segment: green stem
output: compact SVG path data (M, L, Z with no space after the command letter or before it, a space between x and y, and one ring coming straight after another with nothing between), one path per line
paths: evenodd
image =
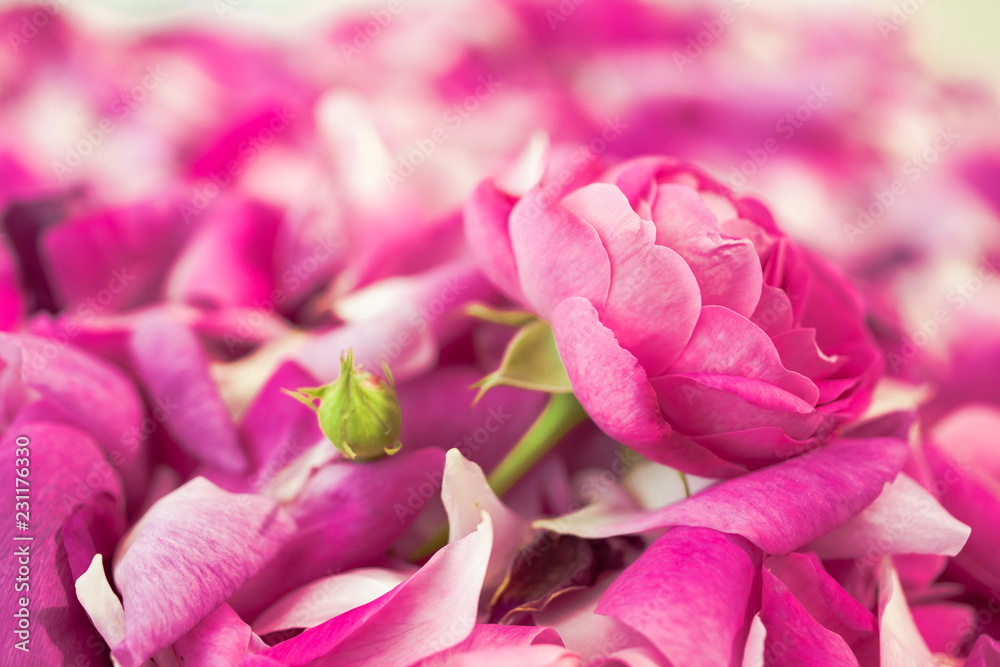
M572 393L560 393L551 395L547 404L539 416L509 453L488 476L489 485L498 497L502 497L548 452L571 430L586 419L587 415L577 399ZM416 562L429 556L447 543L448 535L448 527L444 526L410 556L410 560Z
M571 430L587 418L586 412L572 393L552 394L543 411L516 445L488 476L488 482L498 497L502 497L547 453Z

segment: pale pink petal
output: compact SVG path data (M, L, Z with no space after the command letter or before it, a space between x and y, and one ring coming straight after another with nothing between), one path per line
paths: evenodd
M487 514L475 533L442 548L412 577L381 597L311 629L264 652L265 656L290 666L306 665L322 658L326 662L344 667L378 664L384 667L404 667L462 642L474 629L480 592L492 545L492 528Z
M125 613L126 638L114 651L114 657L125 667L136 667L161 649L173 643L215 610L249 577L261 569L293 532L294 523L275 501L261 496L227 493L201 478L196 478L158 501L132 530L120 546L114 570L114 580L122 594Z
M843 525L813 542L810 546L823 559L843 559L864 558L873 560L885 554L935 554L953 556L959 553L969 537L971 529L950 515L934 497L908 476L902 473L889 484L872 504Z
M372 601L390 591L408 578L411 573L380 568L360 568L316 580L284 596L259 616L251 625L258 635L289 629L314 627L343 613Z
M509 221L516 199L498 189L492 181L484 181L474 191L465 205L464 214L465 235L471 252L481 269L494 284L513 300L519 302L525 302L520 283L509 231Z
M891 559L888 555L883 560L880 568L879 581L878 611L881 663L882 667L924 667L937 664L916 627Z

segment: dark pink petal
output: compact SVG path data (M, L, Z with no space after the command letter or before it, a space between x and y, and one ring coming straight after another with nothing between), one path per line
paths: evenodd
M742 316L729 309L718 306L704 306L697 324L686 347L669 369L669 374L703 374L726 375L749 378L769 383L794 395L814 406L818 398L818 391L809 377L786 369L773 341L758 327Z
M706 476L727 477L740 472L737 467L726 463L695 443L676 434L662 418L656 396L643 369L633 356L619 345L612 331L603 325L593 304L580 297L566 299L553 313L552 324L559 352L577 397L592 419L605 433L649 458L685 471Z
M561 532L591 538L638 533L673 525L697 526L744 536L769 554L788 554L842 524L874 501L886 483L894 478L910 454L909 446L901 441L886 439L855 440L843 438L800 457L726 481L698 493L688 499L661 509L643 512L608 513L599 519L576 523L572 515L545 523Z
M107 210L60 225L48 231L42 240L53 288L68 311L86 320L154 302L161 298L164 280L170 267L190 232L180 221L177 211L178 202L168 197L119 209Z
M808 615L823 627L841 637L851 646L874 637L876 629L876 621L874 615L841 587L824 569L818 558L813 554L792 553L786 556L768 558L765 562L766 569L786 588Z
M166 314L151 314L137 323L131 341L131 351L134 364L160 414L155 415L182 449L196 460L228 472L240 472L247 469L248 463L229 412L209 371L208 359L196 335L187 327Z
M248 578L260 570L274 555L294 531L294 522L274 500L256 495L226 493L202 478L196 478L157 502L140 521L121 545L114 569L114 580L122 594L125 614L125 641L114 650L114 657L125 667L136 667L160 650L178 640L215 610Z
M750 623L759 605L761 552L741 537L698 528L675 528L663 535L610 586L597 608L597 613L615 617L644 634L673 664L740 666Z
M766 665L777 667L798 667L802 665L821 665L835 667L858 667L858 661L844 638L824 627L812 617L796 598L792 591L767 569L763 571L763 597L761 614L767 633L765 644Z
M467 201L464 211L464 222L465 234L471 253L489 280L514 301L524 303L525 299L519 281L518 270L511 243L509 221L516 200L498 189L492 181L484 181L476 189Z
M253 639L253 634L249 626L226 604L222 604L187 633L173 644L173 649L180 665L197 665L201 667L231 667L239 664L247 654Z
M317 386L318 382L294 362L286 362L275 371L247 409L240 426L240 433L250 452L256 472L251 478L252 485L256 482L258 491L279 471L299 455L323 438L315 413L310 410L304 410L302 404L286 395L280 390Z
M139 437L143 413L142 406L135 388L122 372L113 366L73 348L33 336L0 333L0 409L9 420L31 395L41 395L56 411L50 416L55 420L72 424L92 434L104 448L109 461L119 471L129 504L139 502L147 471L147 451Z
M915 625L931 651L937 653L955 654L969 640L968 629L975 628L979 622L976 618L976 609L966 604L940 603L916 604L911 610Z
M64 424L18 419L7 428L0 439L0 452L7 463L0 476L5 488L10 489L9 514L0 533L8 552L4 569L9 579L9 593L0 602L0 612L9 622L5 643L0 652L4 664L61 665L65 655L79 655L97 664L107 652L100 642L88 642L94 632L87 615L77 600L73 564L64 551L63 527L76 509L90 507L108 497L120 521L124 521L121 484L115 471L104 458L104 452L91 436L78 428ZM15 586L20 566L18 550L27 548L28 589L16 591ZM15 613L19 612L21 598L28 599L29 628L23 637L17 634ZM20 517L15 514L15 488L27 489L28 511ZM30 653L20 652L13 645L27 638ZM24 441L16 442L21 437L28 438L28 457L23 456ZM25 468L27 473L23 477L14 472ZM18 528L17 520L24 521L24 529ZM19 458L29 458L28 463L18 462Z
M813 405L786 391L767 382L740 376L693 373L685 375L668 375L649 379L656 393L665 418L670 424L681 432L693 435L713 434L768 427L780 427L791 439L806 440L813 436L827 418L814 410Z
M985 634L980 636L976 643L965 664L965 667L1000 667L1000 643Z
M791 302L785 291L769 285L763 285L761 297L754 312L749 319L758 326L770 336L775 336L788 331L793 328L794 316Z
M347 612L267 650L264 655L290 666L306 665L321 659L326 663L342 666L378 664L387 667L404 667L462 642L473 631L480 592L492 544L492 529L487 516L477 531L441 549L412 577L376 600Z
M773 336L771 340L779 355L784 366L790 370L803 375L814 380L829 377L847 362L846 358L837 355L830 357L823 353L816 342L816 333L814 329L796 329ZM820 397L819 402L826 402L837 396Z
M19 282L17 266L13 256L4 243L0 243L0 331L13 331L19 329L25 315L24 311L25 305Z
M660 374L671 364L687 343L698 319L702 301L698 285L685 261L671 248L654 245L655 230L651 222L642 220L632 209L622 192L610 184L595 183L575 191L563 200L563 205L571 212L591 225L600 236L611 262L611 282L606 302L591 300L599 309L603 323L614 332L620 345L631 352L651 376ZM652 323L670 321L670 326L653 326Z
M526 299L536 313L544 319L550 319L557 304L570 297L580 296L597 305L603 305L607 298L611 283L611 263L596 229L559 204L539 205L536 189L518 201L512 212L510 222L510 236L522 290Z
M275 239L281 218L276 211L261 204L220 202L220 206L211 207L198 222L200 226L171 269L167 285L167 295L169 299L198 305L263 307L274 302L273 256Z
M338 461L326 464L310 479L307 485L286 507L298 526L294 534L260 573L250 578L229 603L245 618L252 619L283 595L315 579L369 564L388 550L428 502L437 498L443 474L444 453L434 448L408 452L404 450L395 456L362 464Z
M652 210L652 219L656 226L656 243L671 248L681 255L691 268L701 290L703 304L724 306L746 317L752 316L760 298L763 283L761 263L751 241L727 236L721 232L717 219L696 189L667 182L657 187Z

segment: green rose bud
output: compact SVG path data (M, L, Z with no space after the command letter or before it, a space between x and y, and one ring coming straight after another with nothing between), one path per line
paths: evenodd
M328 384L314 388L300 388L295 391L281 390L317 412L321 430L337 449L349 459L372 460L396 453L400 448L401 413L391 372L383 360L383 367L388 383L354 365L352 350L342 354L340 378ZM313 402L318 399L319 406Z

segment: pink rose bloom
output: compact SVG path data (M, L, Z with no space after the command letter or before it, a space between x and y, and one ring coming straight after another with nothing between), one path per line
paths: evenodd
M609 435L654 460L692 473L721 477L769 464L827 442L844 422L861 414L881 369L881 358L864 326L862 305L853 288L822 259L791 242L778 228L768 211L754 199L740 198L693 167L662 158L643 158L622 163L591 184L566 189L574 172L551 164L539 183L525 192L511 192L488 180L477 189L466 209L466 232L472 251L489 278L507 295L551 323L558 349L575 393L594 421Z

